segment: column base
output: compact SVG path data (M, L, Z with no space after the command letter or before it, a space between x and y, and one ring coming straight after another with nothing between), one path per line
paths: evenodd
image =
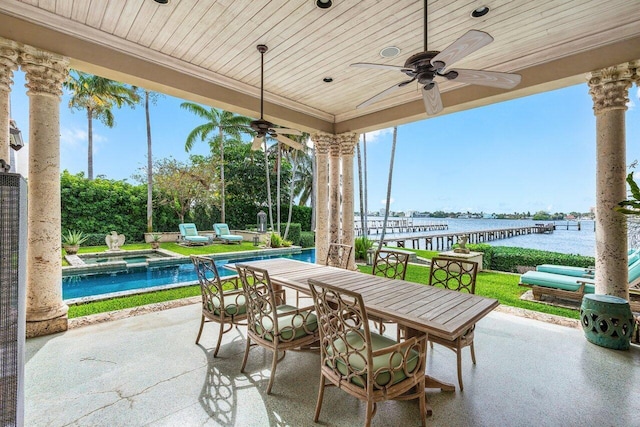
M62 316L52 319L37 321L26 321L26 338L31 338L53 334L66 331L68 328L68 318L66 314Z

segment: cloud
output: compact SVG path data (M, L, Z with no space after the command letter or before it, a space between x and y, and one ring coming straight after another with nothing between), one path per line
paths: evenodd
M366 133L367 143L376 141L381 137L385 135L392 134L393 130L393 128L385 128L387 129L375 130L377 131L368 132Z
M61 130L60 141L61 145L70 148L75 148L87 145L88 139L88 134L86 130L79 128L74 128L62 127ZM93 134L94 152L96 148L95 144L105 142L108 140L99 134L95 132Z
M385 199L383 199L379 202L384 206L386 206L386 197ZM395 200L394 199L392 196L390 199L390 204L393 204Z

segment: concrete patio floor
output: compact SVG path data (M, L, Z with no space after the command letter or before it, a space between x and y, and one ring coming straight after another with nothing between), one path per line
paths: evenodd
M312 426L319 374L319 354L309 351L289 352L278 368L272 394L265 393L270 370L271 354L259 348L252 348L246 374L239 373L244 346L245 328L226 333L217 359L212 356L218 325L207 324L200 345L194 345L200 318L199 304L185 306L72 329L60 334L27 340L25 426ZM494 311L478 324L476 335L477 366L473 366L467 348L463 358L464 391L446 392L427 390L428 399L434 414L427 421L429 426L640 426L640 347L633 345L630 351L610 350L588 343L579 329L560 326ZM365 406L339 389L331 388L326 391L319 426L358 426L364 423ZM417 402L390 402L381 403L373 420L373 426L410 426L419 424ZM437 346L428 355L428 372L440 379L456 383L455 353Z

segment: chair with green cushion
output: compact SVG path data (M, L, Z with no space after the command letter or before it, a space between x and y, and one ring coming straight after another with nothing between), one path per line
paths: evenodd
M194 223L184 223L179 224L179 228L181 235L181 239L186 243L191 244L206 244L211 243L211 239L208 236L200 236Z
M405 279L410 253L406 252L396 251L388 249L379 249L376 252L372 270L373 275L392 279L403 280ZM385 329L384 323L395 323L388 320L379 320L379 330L380 334L383 334ZM398 326L397 331L397 339L400 339L402 329Z
M472 261L446 257L433 257L431 261L429 281L428 285L461 292L466 292L471 294L475 294L475 288L478 269L478 263ZM473 364L476 364L474 345L474 336L475 324L454 340L450 340L432 335L428 336L432 347L434 342L444 346L455 352L457 356L457 372L460 391L463 391L462 370L462 348L469 346Z
M240 244L243 240L243 237L240 235L235 235L231 233L227 224L221 223L217 223L212 225L216 234L216 237L226 243L236 243Z
M418 399L422 426L426 425L425 371L426 335L411 338L401 342L370 331L368 319L363 300L360 294L310 278L309 283L313 297L320 328L321 367L319 391L314 420L318 423L325 388L333 385L366 403L365 426L369 426L376 411L377 403L388 400L401 400Z
M219 323L220 327L217 343L213 355L217 357L223 334L231 330L233 326L244 325L241 321L247 320L246 307L244 292L239 288L238 275L221 279L213 259L206 257L192 255L191 259L194 265L199 281L202 298L202 312L200 328L195 343L199 343L205 322L211 321Z
M312 307L299 308L284 304L282 294L274 291L267 271L243 264L235 264L242 282L247 305L247 335L245 351L240 372L244 372L252 340L260 346L273 352L271 374L266 391L269 395L274 381L277 363L284 358L287 350L309 346L318 341L318 323ZM283 352L283 356L278 359L278 352Z

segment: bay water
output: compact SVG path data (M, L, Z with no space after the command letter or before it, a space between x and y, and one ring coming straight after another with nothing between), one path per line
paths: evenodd
M457 233L486 230L492 230L531 226L542 223L547 224L552 223L556 224L556 230L551 233L522 235L503 239L493 240L485 243L495 246L501 246L518 247L570 254L575 254L595 257L595 229L593 220L580 220L580 230L576 228L577 221L543 221L502 219L430 218L404 218L390 217L389 220L406 220L415 225L428 224L447 224L448 229L440 231L428 231L405 233L386 233L386 238L405 237L409 239L413 236L431 235ZM375 221L381 223L384 217L369 217L369 222ZM381 235L373 233L369 237L374 240L378 239ZM420 249L426 249L424 240L420 240ZM408 241L405 246L411 248L412 242ZM358 217L354 219L358 225L361 219Z

